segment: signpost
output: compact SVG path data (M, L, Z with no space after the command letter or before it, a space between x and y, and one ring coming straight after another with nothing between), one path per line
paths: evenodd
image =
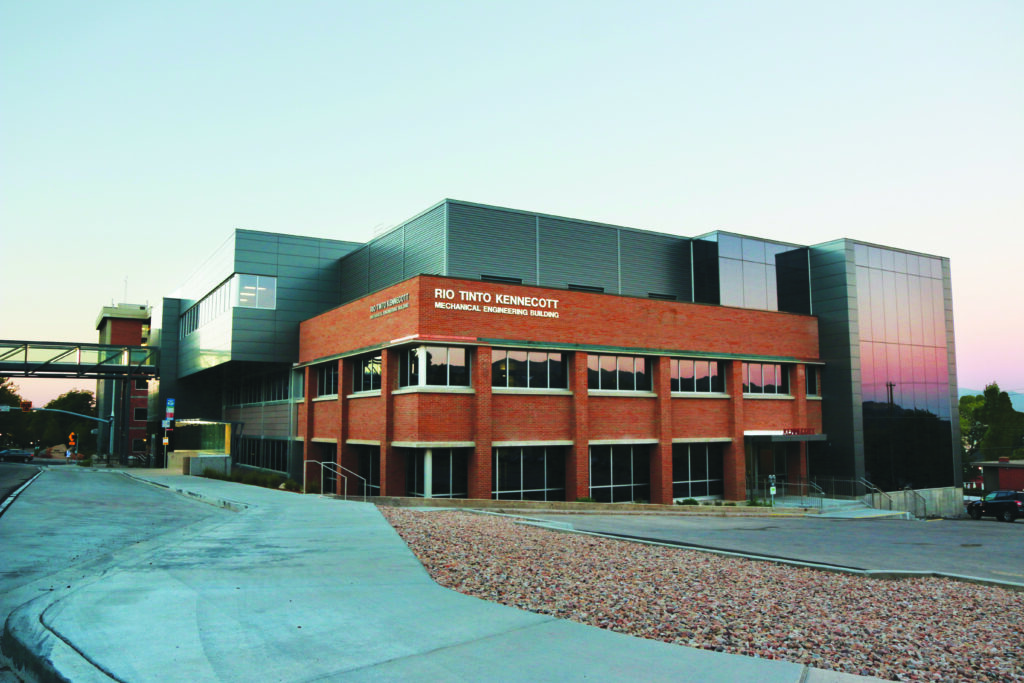
M165 418L162 422L162 427L164 430L162 441L164 448L164 466L168 465L168 454L169 438L168 433L173 431L173 424L175 412L175 398L167 398L166 403Z
M774 500L776 493L776 475L773 474L768 476L770 487L771 507L774 507Z

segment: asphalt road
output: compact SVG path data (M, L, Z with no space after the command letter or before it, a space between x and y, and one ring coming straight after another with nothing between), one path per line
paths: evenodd
M832 565L862 570L935 572L964 575L989 580L1024 584L1024 519L1009 524L988 519L976 521L968 519L927 521L879 519L763 518L739 518L630 515L530 515L555 522L570 523L577 530L611 534L811 563Z
M0 462L0 505L15 491L38 472L39 468L32 465L17 463Z

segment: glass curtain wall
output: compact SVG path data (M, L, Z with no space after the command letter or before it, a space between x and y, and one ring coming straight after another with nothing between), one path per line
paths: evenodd
M943 271L941 259L857 244L855 253L865 445L866 478L885 489L938 487L952 484L955 476L951 424L952 418Z

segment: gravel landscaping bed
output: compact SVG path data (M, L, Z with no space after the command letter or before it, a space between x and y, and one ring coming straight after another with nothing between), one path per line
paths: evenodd
M438 583L467 595L637 636L716 651L790 661L824 669L902 681L1024 681L1024 594L1000 588L932 578L895 580L874 579L695 551L559 532L516 524L510 518L463 512L379 508Z

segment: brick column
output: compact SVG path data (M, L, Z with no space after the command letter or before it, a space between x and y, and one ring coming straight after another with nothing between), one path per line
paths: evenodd
M358 457L355 449L347 445L349 426L348 412L351 403L348 398L352 385L353 361L339 360L338 377L338 422L336 431L338 464L349 471L344 473L348 479L339 478L339 488L347 483L347 495L363 496L363 483L356 477L351 475L350 472L358 472Z
M473 384L475 393L473 438L475 443L475 449L468 465L469 498L480 499L488 499L492 497L491 491L493 459L492 454L492 424L491 347L482 346L477 348L474 354L473 375Z
M730 435L733 441L724 448L724 499L739 501L746 499L746 464L744 434L744 407L742 385L742 361L735 360L730 363L727 374L727 390L730 396Z
M650 466L651 492L651 502L659 504L672 504L673 463L672 456L672 438L673 434L670 359L665 357L661 357L655 360L654 375L654 389L657 394L657 417L658 443L652 447Z
M566 465L566 500L570 502L589 495L589 429L587 371L587 353L577 352L570 356L571 387L573 392L573 418L572 431L573 445L570 450Z
M397 455L391 445L393 430L394 399L392 393L398 382L398 361L397 352L391 349L383 349L382 354L381 381L381 395L383 418L380 436L380 496L402 496L406 494L404 459Z
M794 368L790 391L794 398L792 426L798 428L809 427L808 420L806 389L806 375L807 367L803 364L796 364ZM808 464L807 459L807 442L801 441L796 444L795 452L787 451L787 468L790 484L802 484L807 481Z

